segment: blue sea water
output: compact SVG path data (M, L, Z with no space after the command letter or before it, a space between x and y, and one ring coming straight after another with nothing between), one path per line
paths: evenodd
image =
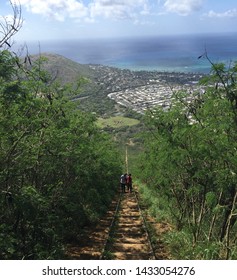
M132 38L94 39L50 41L44 41L40 42L40 51L56 53L64 56L82 64L99 64L116 67L124 69L137 70L148 70L186 72L191 72L206 73L210 72L211 65L204 57L200 59L197 58L206 52L213 63L223 62L228 64L237 60L237 33L228 33L224 34L215 34L168 36L140 37ZM39 53L39 42L29 42L27 44L31 54Z

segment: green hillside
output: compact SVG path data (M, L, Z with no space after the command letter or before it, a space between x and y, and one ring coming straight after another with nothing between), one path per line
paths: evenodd
M42 65L42 68L49 72L53 79L58 81L62 84L70 84L74 85L74 87L79 89L79 94L71 96L72 100L79 101L78 107L84 111L97 113L100 116L106 115L108 116L123 112L124 112L124 109L116 104L113 100L109 99L107 96L110 91L106 84L107 77L110 72L108 67L96 65L87 65L78 63L71 60L60 55L48 53L42 53L41 55L45 60ZM38 55L32 57L33 62L34 61L40 58Z
M59 80L63 83L75 83L75 81L82 77L85 77L89 79L93 78L94 74L94 71L90 69L89 65L83 65L73 61L63 56L57 54L49 53L43 53L42 52L41 57L47 58L43 65L43 68L50 72L52 76L53 77L57 78ZM38 59L41 56L37 55L35 55L31 57L34 60Z
M77 82L79 81L79 94L71 96L72 101L76 102L77 106L80 110L94 114L98 119L97 125L104 131L108 132L114 139L122 153L125 153L124 148L130 142L128 151L131 163L131 172L135 173L137 158L141 147L138 135L142 129L141 115L125 107L118 104L113 100L108 97L108 93L118 90L115 86L117 82L120 86L119 90L130 86L130 81L137 84L144 84L144 75L135 79L134 74L130 71L99 65L85 65L73 61L60 55L47 53L41 55L45 60L42 65L42 68L49 72L53 78L64 84L72 84L76 87ZM38 56L33 56L31 60L35 61L40 57Z
M80 65L60 56L46 54L47 62L37 63L37 57L32 57L32 66L20 65L16 57L8 51L1 51L0 56L0 77L1 81L0 100L0 121L1 138L0 160L1 164L0 175L1 191L0 208L1 212L0 259L32 259L61 258L65 257L63 247L67 243L80 242L81 234L86 226L94 225L105 213L116 192L120 175L128 168L136 181L141 180L144 184L139 191L145 201L146 210L159 222L173 225L164 237L174 258L191 259L236 259L236 207L237 203L236 178L236 125L237 121L236 74L236 65L230 69L221 64L213 67L213 73L201 82L205 88L205 95L195 91L191 99L189 92L176 93L175 97L169 110L164 110L160 107L150 109L144 117L110 100L107 95L111 92L144 83L144 79L133 80L134 73L104 66ZM67 75L76 80L83 77L87 84L77 89L75 80L70 88ZM50 71L52 79L48 75L44 70Z

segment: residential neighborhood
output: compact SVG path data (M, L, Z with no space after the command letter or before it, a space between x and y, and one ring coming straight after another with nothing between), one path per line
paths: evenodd
M133 71L126 69L121 69L98 65L90 65L90 68L96 73L101 73L98 75L96 74L96 82L107 95L111 99L123 106L130 108L139 113L144 114L146 109L156 106L161 106L165 109L167 109L171 102L173 94L179 91L184 90L190 92L190 94L194 91L202 91L202 89L198 82L203 76L204 74L167 72L147 71Z

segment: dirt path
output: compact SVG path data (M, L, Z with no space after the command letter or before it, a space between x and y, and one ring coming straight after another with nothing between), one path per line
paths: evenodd
M148 260L151 259L155 259L153 253L151 246L150 246L148 237L145 226L143 222L136 198L134 193L124 193L121 201L119 215L117 222L115 226L114 232L112 236L114 241L108 249L112 255L113 259L122 260L139 260L144 259Z
M127 260L139 260L162 259L169 259L169 255L162 241L162 234L169 229L167 225L155 222L151 217L145 217L145 218L155 233L157 241L151 246L144 222L139 207L138 202L134 193L125 193L121 195L121 199L116 218L114 221L115 212L117 205L117 199L112 202L111 206L103 219L100 220L96 227L92 228L87 228L84 233L80 238L80 243L78 244L68 246L67 254L69 259L82 259L86 260L93 259L104 259ZM113 226L111 231L111 225L114 220Z

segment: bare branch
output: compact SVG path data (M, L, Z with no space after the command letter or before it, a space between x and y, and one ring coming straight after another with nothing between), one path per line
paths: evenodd
M19 2L17 3L10 0L9 1L12 8L13 14L11 17L3 16L0 19L0 29L1 27L0 34L0 48L4 47L4 45L6 45L11 48L11 44L10 39L19 31L22 26L23 23L21 6Z

